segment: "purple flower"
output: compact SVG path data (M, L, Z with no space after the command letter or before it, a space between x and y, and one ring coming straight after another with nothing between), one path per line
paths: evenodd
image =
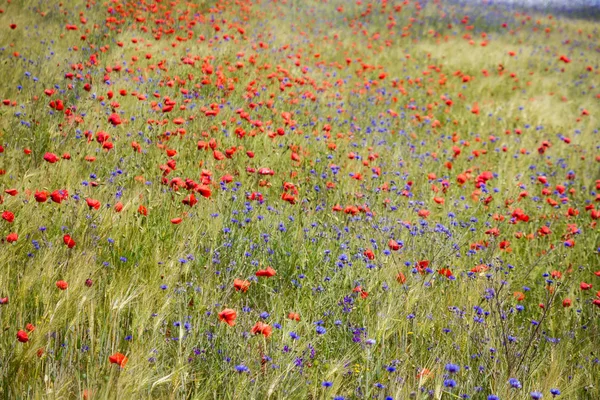
M445 369L450 373L458 373L460 370L460 366L450 363L448 364L446 364Z
M456 381L452 379L448 379L444 380L444 386L448 388L452 388L456 387Z
M520 389L522 386L518 379L514 378L510 378L508 382L512 388Z
M242 364L235 366L235 370L239 373L248 372L249 370L250 369L246 366Z

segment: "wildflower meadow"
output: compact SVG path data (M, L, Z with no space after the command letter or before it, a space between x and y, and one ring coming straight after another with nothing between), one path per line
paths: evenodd
M0 399L10 399L600 399L600 61L600 9L592 5L575 11L518 6L518 2L419 0L3 0L0 7Z

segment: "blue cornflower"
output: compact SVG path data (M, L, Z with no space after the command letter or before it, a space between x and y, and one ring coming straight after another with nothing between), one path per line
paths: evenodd
M515 378L510 378L509 381L508 381L511 387L514 388L520 389L522 386L519 380Z
M535 392L531 392L530 395L533 400L539 400L543 398L543 394L541 392L537 392L533 391Z
M456 381L452 379L445 379L443 385L448 388L452 388L456 387Z
M246 366L242 364L235 366L235 370L240 373L247 372L249 371L249 368Z
M458 373L460 370L460 366L450 363L448 364L446 364L445 369L450 373Z

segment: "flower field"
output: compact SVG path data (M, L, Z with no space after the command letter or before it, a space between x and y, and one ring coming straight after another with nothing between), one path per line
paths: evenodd
M600 398L600 49L600 26L592 13L552 13L506 5L450 1L234 0L67 0L61 1L7 0L0 4L0 347L0 398L71 399L596 399Z

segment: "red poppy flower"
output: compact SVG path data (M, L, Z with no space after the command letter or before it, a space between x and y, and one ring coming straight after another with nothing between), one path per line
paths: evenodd
M17 340L22 343L25 343L29 341L28 333L22 330L19 330L17 333Z
M92 208L97 210L100 208L101 204L99 201L91 198L87 198L86 201L90 209Z
M138 213L141 215L146 216L148 215L148 211L146 207L142 205L140 205L138 209Z
M422 209L418 211L418 216L422 218L426 218L430 215L430 211L429 211L425 209Z
M8 222L11 223L14 221L14 215L12 212L8 211L4 211L2 214L2 219L3 219Z
M251 333L255 335L258 334L262 334L267 338L271 335L272 331L272 327L260 321L259 321L251 328Z
M192 193L182 200L182 203L191 207L195 205L198 202L193 193Z
M110 122L113 126L117 126L121 124L122 122L119 115L115 113L112 113L108 118L109 124Z
M479 273L487 271L489 268L487 265L481 264L472 268L470 271L475 273Z
M580 289L583 290L588 290L592 288L592 284L584 283L586 282L581 282L580 285Z
M566 299L563 300L562 305L565 308L571 307L572 303L571 299L566 298Z
M18 239L18 234L16 233L11 233L7 235L6 240L9 243L16 242Z
M290 312L288 315L288 319L290 319L296 321L300 321L300 315L298 313Z
M226 323L230 326L234 326L235 324L235 319L237 318L237 314L235 310L231 309L225 309L219 313L218 316L219 320Z
M235 290L238 291L247 292L250 286L250 281L238 279L236 278L233 283Z
M221 179L221 182L229 183L233 181L233 176L229 174L225 174Z
M16 196L18 193L18 191L17 190L13 188L14 189L6 189L5 192L6 193L12 196Z
M52 192L50 196L52 201L60 204L63 200L67 200L68 198L68 194L67 190L56 190Z
M34 195L36 202L42 203L47 201L49 193L45 191L41 191L41 192L36 190L36 191Z
M399 284L404 284L406 282L406 278L404 274L401 272L399 272L396 277L397 282L401 283Z
M128 358L123 354L118 352L110 356L109 355L109 359L110 363L119 365L123 369L128 361Z
M197 190L202 196L206 198L210 197L212 193L210 188L208 186L204 185L199 185L197 188Z
M213 158L218 161L225 159L225 155L221 152L217 150L214 150L213 153Z
M121 202L117 202L115 205L114 209L117 213L121 212L123 208L123 204Z
M56 282L56 286L61 290L66 290L68 287L68 283L66 281L60 280Z
M561 279L562 275L563 274L559 271L556 270L551 272L551 277L554 279Z
M255 275L258 277L271 277L276 275L276 271L271 267L269 266L265 269L256 271Z
M396 241L392 239L391 238L388 242L388 246L391 250L396 251L398 251L401 247L401 245Z
M182 218L173 218L172 220L171 218L171 223L174 224L180 224L182 222Z
M523 301L525 298L525 294L521 292L517 291L518 292L514 292L514 296L517 301Z
M63 238L64 244L70 249L74 247L75 247L76 243L75 242L71 237L70 235L64 235Z
M430 370L426 368L422 368L418 374L417 373L417 378L419 379L423 379L428 377L431 376L432 376L432 374Z
M48 152L44 154L44 160L50 163L56 163L59 159L59 158L56 154Z
M437 270L438 274L442 275L448 278L450 278L452 275L452 271L450 269L446 268L441 268L443 269Z

